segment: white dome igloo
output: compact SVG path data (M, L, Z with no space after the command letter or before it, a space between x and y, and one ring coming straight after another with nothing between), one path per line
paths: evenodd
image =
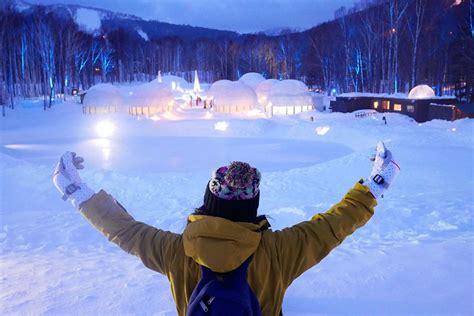
M409 93L408 98L411 99L427 99L435 97L435 93L433 89L427 85L421 84L423 85L418 85L413 88Z
M213 83L210 87L207 92L207 96L211 98L214 98L214 96L227 87L232 84L232 81L223 79L225 80L220 80Z
M266 80L265 79L261 74L253 72L250 72L245 74L238 80L240 81L252 88L255 92L256 87L262 82Z
M255 92L247 85L239 81L234 82L226 80L222 80L213 84L209 90L208 95L212 100L213 107L215 108L216 112L245 112L254 109L258 102Z
M165 83L159 83L154 81L149 83L136 87L133 92L126 97L126 103L129 108L129 113L133 115L146 115L148 116L157 113L170 111L174 105L174 95L170 86Z
M123 105L123 98L121 93L119 89L111 84L100 84L92 86L90 89L88 89L83 101L84 111L88 113L103 113L116 112L120 111Z
M259 104L265 104L268 102L270 91L273 86L279 82L279 80L275 79L268 79L264 81L263 81L257 85L256 90L256 92L258 99Z
M268 103L265 107L265 111L271 113L271 115L289 115L309 111L313 109L313 104L312 97L308 90L307 86L303 82L296 80L284 80L274 84L270 90Z

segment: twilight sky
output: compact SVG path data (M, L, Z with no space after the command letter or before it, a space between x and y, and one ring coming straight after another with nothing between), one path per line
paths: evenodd
M128 13L147 19L179 24L186 24L226 30L231 30L241 32L256 32L275 28L286 27L306 29L333 18L335 10L342 6L351 7L357 0L32 0L26 1L35 4L52 4L57 3L82 5L101 8L119 12Z

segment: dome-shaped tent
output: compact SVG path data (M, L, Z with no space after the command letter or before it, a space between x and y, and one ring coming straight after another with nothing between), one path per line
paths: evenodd
M295 114L312 110L313 108L312 98L307 87L303 82L296 80L283 80L276 83L271 87L269 95L269 102L264 110L269 112L273 115L286 115Z
M123 105L123 98L121 94L120 90L111 84L100 84L93 86L87 91L83 101L83 113L95 114L98 113L106 113L117 112L121 110Z
M252 88L255 92L256 87L262 82L266 80L265 79L261 74L253 72L250 72L245 74L238 80L240 81Z
M435 97L435 93L433 89L427 85L422 84L424 85L419 85L414 87L409 93L408 98L411 99L427 99Z
M209 90L208 95L212 100L213 106L217 112L243 112L253 110L257 104L257 97L254 91L248 86L241 82L237 81L234 82L226 80L222 80L213 84Z
M150 116L157 113L170 111L174 105L174 95L170 87L166 84L153 81L147 84L142 85L134 89L133 93L127 96L126 103L129 108L129 113L133 115L143 115Z
M256 90L256 92L258 99L259 104L266 104L269 98L270 91L273 86L280 81L276 79L268 79L264 81L263 81L257 85Z

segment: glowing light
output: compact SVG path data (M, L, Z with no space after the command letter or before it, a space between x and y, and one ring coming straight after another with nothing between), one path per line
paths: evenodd
M330 129L330 127L328 126L320 126L315 129L317 134L323 136L321 135L325 135Z
M103 157L105 161L108 161L110 159L111 149L109 148L103 148L102 151Z
M44 145L34 144L7 144L3 146L4 148L13 149L17 149L38 150L43 150L47 148L48 147Z
M215 130L224 131L226 131L229 125L226 121L221 121L216 123L215 122L214 128L215 126Z
M408 98L411 99L427 99L435 97L435 93L433 89L427 85L419 85L415 87L409 92Z
M134 94L133 93L131 90L129 93L130 96Z
M156 114L150 117L150 119L154 121L159 121L160 120L159 116L157 116Z
M451 131L454 131L452 132L456 131L456 128L452 128Z
M111 146L111 141L108 139L102 138L98 138L93 140L94 145L95 145L102 148L110 148Z
M111 137L115 130L115 126L112 122L108 121L100 121L96 126L96 131L99 136L99 137L104 138Z
M168 106L173 106L174 105L174 101L170 101L169 103L168 101Z

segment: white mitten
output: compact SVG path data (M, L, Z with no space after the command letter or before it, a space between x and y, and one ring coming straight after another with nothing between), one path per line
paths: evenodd
M364 183L369 189L376 199L382 197L384 192L398 175L400 171L399 164L395 161L393 156L391 152L386 148L383 142L379 142L376 147L376 152L375 156L370 159L374 161L373 168L369 179L365 180Z
M63 200L70 200L75 208L79 208L80 204L84 202L93 196L96 193L88 187L82 180L79 175L77 169L82 169L85 167L81 164L85 161L82 157L77 157L75 152L66 152L61 158L56 167L53 174L53 182L56 187L63 196Z

